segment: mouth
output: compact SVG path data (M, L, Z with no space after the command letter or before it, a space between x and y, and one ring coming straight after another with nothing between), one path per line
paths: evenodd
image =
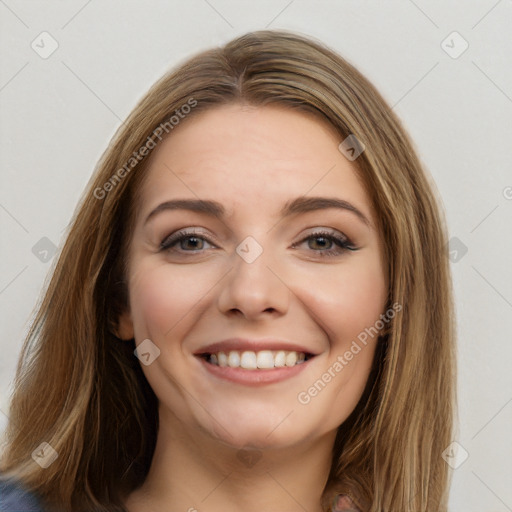
M311 353L286 350L263 350L255 351L247 350L243 351L229 350L231 351L206 352L194 355L206 371L206 375L212 376L215 380L227 381L235 384L253 387L265 386L285 381L298 375L306 369L317 356Z
M289 379L305 371L319 354L315 354L309 346L296 343L289 340L283 340L267 338L259 339L232 338L214 342L199 349L193 354L208 376L225 381L250 386L258 386L276 383Z
M304 363L315 357L313 354L304 352L281 350L268 350L252 351L248 350L242 351L232 350L198 354L196 355L210 365L218 367L241 369L251 371L267 371L279 368L290 368Z

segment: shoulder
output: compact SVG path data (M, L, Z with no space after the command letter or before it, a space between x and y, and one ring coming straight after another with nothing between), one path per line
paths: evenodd
M7 480L0 478L0 512L45 512L35 494L29 491L18 481L10 479Z

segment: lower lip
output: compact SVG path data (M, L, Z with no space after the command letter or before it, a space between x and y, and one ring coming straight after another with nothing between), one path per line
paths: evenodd
M283 367L271 369L255 370L248 370L241 368L232 368L228 366L224 367L211 364L201 357L197 357L209 373L215 376L222 379L241 384L256 386L270 384L283 381L297 375L306 368L314 358L309 359L303 363L297 364L292 367Z

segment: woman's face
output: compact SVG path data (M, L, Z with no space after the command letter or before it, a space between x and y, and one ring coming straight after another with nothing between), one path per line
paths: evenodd
M330 126L308 115L280 107L253 107L230 105L212 109L184 122L156 148L141 193L138 215L129 250L129 311L121 317L121 335L125 338L135 337L144 373L159 400L161 421L178 422L187 432L201 433L232 447L291 447L334 431L354 410L367 382L377 339L373 328L384 312L387 288L382 251L371 204L351 162L337 149L341 139Z

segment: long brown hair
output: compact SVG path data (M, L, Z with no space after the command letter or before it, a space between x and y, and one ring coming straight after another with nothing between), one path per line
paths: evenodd
M402 125L375 88L348 62L316 41L286 31L261 31L243 35L223 46L197 54L158 81L122 125L102 157L78 208L43 298L22 349L16 376L0 471L25 483L49 504L66 511L121 510L125 497L144 482L152 460L158 427L157 401L133 353L135 342L121 342L116 336L117 318L127 305L126 256L139 188L148 167L150 151L180 123L211 107L236 102L259 106L275 104L315 114L330 123L340 134L340 141L353 134L366 148L354 163L372 201L383 240L389 280L389 306L396 303L403 306L379 344L366 391L349 419L339 429L333 451L333 461L322 504L327 511L336 493L348 493L363 511L446 511L450 475L441 454L452 439L455 404L454 326L451 281L446 246L447 237L444 217L432 183L426 175ZM59 455L45 470L33 461L32 451L46 441Z

